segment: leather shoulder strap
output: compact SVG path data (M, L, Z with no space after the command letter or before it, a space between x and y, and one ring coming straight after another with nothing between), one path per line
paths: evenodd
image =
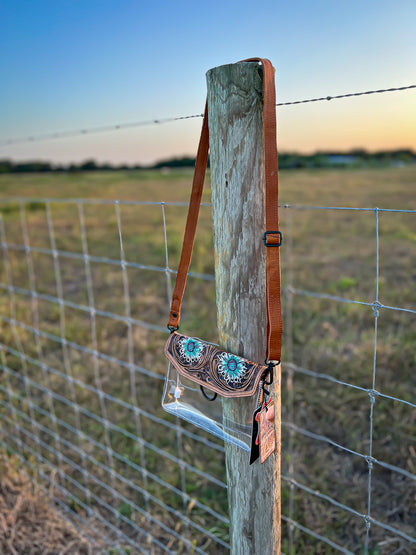
M208 106L206 102L200 140L197 155L187 219L185 230L181 256L171 303L170 318L168 324L168 328L172 330L179 329L181 306L191 259L202 194L208 158L209 144L208 115Z
M265 210L266 214L265 231L263 239L266 250L266 284L267 306L267 340L266 359L280 361L281 351L282 322L280 294L280 258L279 249L281 242L281 234L279 230L278 211L278 163L276 137L276 104L274 78L274 68L269 60L260 58L253 58L242 61L253 61L260 62L263 67L264 137L265 172ZM170 316L168 325L169 329L174 330L179 328L181 306L191 259L208 157L209 144L208 109L206 104L198 151L181 256L171 306Z

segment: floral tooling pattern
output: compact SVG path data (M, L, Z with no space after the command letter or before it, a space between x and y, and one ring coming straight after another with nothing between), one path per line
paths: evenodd
M228 383L238 384L241 383L246 373L247 369L246 365L243 359L234 355L224 352L218 356L219 363L218 366L218 372L224 379Z
M180 375L224 397L246 397L254 395L257 391L262 375L267 371L266 367L236 355L224 351L212 344L196 338L179 334L175 331L170 336L165 347L165 353Z
M200 342L193 338L183 337L179 342L179 351L181 356L188 362L198 362L201 360L204 349L204 343Z

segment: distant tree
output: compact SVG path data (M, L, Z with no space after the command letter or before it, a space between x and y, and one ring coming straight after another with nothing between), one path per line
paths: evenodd
M325 168L332 167L342 168L347 167L373 167L408 164L416 163L416 152L410 149L385 150L372 153L362 148L355 148L346 152L338 151L319 151L313 154L301 154L294 152L279 152L279 169ZM125 164L118 166L113 166L109 161L99 165L94 159L89 159L79 164L72 163L68 165L57 165L42 161L14 162L8 159L0 159L0 174L9 173L52 172L64 172L75 173L81 171L115 171L120 170L124 171L169 168L191 168L195 166L195 158L189 157L181 157L162 160L152 165L144 166L138 164L129 166ZM208 158L208 167L210 162Z
M48 172L52 171L51 164L47 162L35 161L28 161L28 162L13 164L11 171L14 173L19 173L40 172Z
M396 160L401 162L408 163L416 162L416 153L409 149L403 149L392 152L392 157Z
M176 158L165 160L160 161L156 163L152 166L151 165L152 169L158 169L166 167L169 168L177 168L190 167L194 167L196 162L195 158L187 157L183 157L181 158Z
M0 160L0 173L10 173L12 170L13 165L11 161L6 159L2 160Z
M88 160L78 166L78 169L81 171L88 171L95 170L97 169L97 165L95 161L92 159Z
M368 152L368 151L363 148L355 148L353 149L349 150L347 154L351 156L355 156L361 159L366 159L370 156L371 156Z

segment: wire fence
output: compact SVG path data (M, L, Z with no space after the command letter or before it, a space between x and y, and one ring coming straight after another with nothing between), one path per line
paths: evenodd
M215 439L161 413L160 402L164 374L163 345L168 332L164 325L171 293L172 262L177 265L178 249L169 239L176 233L177 212L185 213L187 203L125 202L95 200L3 198L0 227L2 251L1 277L2 305L0 412L4 444L98 549L150 553L219 553L228 551L228 525L223 446ZM357 553L357 537L364 554L387 541L385 553L411 553L416 544L414 504L414 385L409 374L385 391L378 386L379 323L388 312L400 317L393 325L409 335L415 312L410 290L403 306L383 304L380 295L380 218L405 217L409 234L416 211L285 205L282 209L282 225L286 238L283 254L286 339L283 397L283 549L287 553L323 552ZM373 243L374 295L368 301L319 291L321 281L308 278L317 261L328 269L321 241L312 260L302 232L317 215L336 227L342 241L345 224L350 246L355 244L352 230L361 228L359 262L371 259L365 245ZM200 334L215 334L215 316L203 312L213 304L213 276L202 267L190 274L188 310L183 323L196 331L191 312L207 315ZM353 331L367 342L363 354L358 347L341 365L339 349L351 348L351 339L344 339L336 325L347 333ZM403 363L405 345L382 330L383 345L390 336L389 365L394 369L396 359ZM148 248L159 251L150 265L139 248L149 241L149 231L159 240ZM381 369L380 385L393 382L385 368ZM411 267L416 253L402 250L401 254ZM196 252L196 268L207 254ZM307 354L321 345L319 358ZM340 263L350 252L336 252ZM302 279L318 288L302 288ZM324 411L313 414L324 398ZM209 219L209 206L205 205L205 225ZM394 419L388 425L376 415ZM377 447L381 434L390 436ZM368 334L372 327L371 349ZM391 501L400 497L400 505Z
M302 219L293 215L302 211L315 218L325 218L330 212L336 229L335 244L342 250L330 254L329 258L342 273L335 283L350 290L356 278L364 280L374 272L372 283L366 293L359 287L355 288L356 298L321 292L322 282L309 277L315 267L311 260L314 253L322 259L322 245L308 254L309 266L304 273L299 271L304 261L304 254L296 261L296 251L304 249L303 241L297 246L291 243L286 253L287 277L285 292L287 304L288 345L286 369L289 388L285 423L289 460L283 480L289 489L288 512L282 519L288 523L289 552L300 552L293 535L295 529L343 553L413 553L416 541L410 498L401 504L397 497L415 494L414 454L415 388L411 373L404 371L400 374L400 342L395 334L406 325L414 342L415 297L401 290L402 306L390 306L381 302L380 287L382 282L384 295L394 291L395 298L400 299L397 281L403 266L399 256L389 253L392 243L388 233L380 234L380 219L397 218L396 222L383 222L390 233L405 224L409 230L415 228L415 210L311 206L290 206L288 219L289 240L293 239L293 224L302 225ZM293 516L296 512L296 496L300 491L319 500L322 512L330 507L336 514L343 533L322 535L304 525L305 515L294 521ZM325 404L318 423L312 409L307 410L308 419L296 414L300 405L315 397ZM296 459L301 441L310 442L309 463L306 469ZM300 323L299 319L312 318L314 322L300 346L296 346ZM381 253L392 258L391 269L380 280ZM305 349L316 349L319 344L326 346L325 360L305 354ZM354 546L344 536L349 526L362 540ZM395 342L397 351L392 353L387 367L385 350L389 342ZM408 264L414 263L415 253L414 245L407 243ZM308 290L295 287L302 279L312 286ZM327 259L323 262L326 273L331 274ZM398 451L408 452L411 456L406 460ZM314 468L314 459L318 453L319 464ZM350 247L342 248L344 237ZM358 299L362 295L368 295L368 301ZM404 511L402 520L395 513ZM385 284L386 275L389 279L389 288ZM319 478L318 473L324 473L324 480ZM312 363L303 367L305 359ZM300 383L297 392L295 384L299 379ZM350 470L354 467L359 470L355 474ZM344 266L348 259L351 267ZM332 467L335 473L326 471Z
M171 188L166 190L166 202L143 202L69 198L2 198L0 232L2 253L0 267L1 306L0 443L7 453L16 457L30 477L89 540L94 552L145 553L228 553L228 520L224 446L215 438L162 412L160 403L166 366L163 351L173 278L178 264L187 203L177 199ZM415 318L416 210L404 208L372 208L320 205L309 201L281 206L283 302L285 329L282 375L282 553L298 553L414 553L416 548L416 478L414 345L416 338ZM185 332L216 341L211 215L209 204L203 204L181 325ZM403 207L413 202L414 172L404 173ZM375 185L385 206L393 206L390 182ZM301 101L312 102L391 91L385 89ZM118 129L123 126L107 126L90 132ZM304 199L305 183L294 197ZM351 192L363 187L358 178Z
M162 203L123 203L135 208L156 207L162 217L165 267L127 262L125 255L121 223L121 202L110 203L113 225L105 244L106 255L114 249L114 258L93 255L94 249L103 249L103 226L92 230L100 236L91 241L87 236L108 203L83 201L72 202L14 199L2 206L7 215L1 222L3 303L2 308L2 380L0 401L5 445L36 472L40 482L51 481L50 470L58 478L54 484L68 508L89 528L91 516L106 532L106 538L115 549L130 546L143 553L156 548L164 552L176 553L181 544L187 551L204 552L201 546L193 544L195 535L223 548L229 546L221 535L210 531L208 521L227 527L226 510L221 512L189 493L188 483L209 489L210 494L225 488L223 472L209 472L200 465L191 464L184 453L185 443L191 443L199 451L206 449L223 457L224 447L163 417L160 410L163 364L159 359L148 368L137 363L136 343L140 335L145 358L148 341L160 345L152 357L160 357L167 329L161 325L136 319L130 296L147 296L139 287L131 294L129 270L149 274L140 282L150 287L154 276L160 274L167 285L159 309L165 311L172 273L167 260L166 204ZM56 231L56 225L72 229L65 237ZM78 221L74 221L66 208L76 206ZM34 245L30 225L39 232ZM210 277L198 274L194 279L210 281ZM52 213L58 211L57 224ZM93 208L86 217L87 205ZM114 293L115 280L120 288Z

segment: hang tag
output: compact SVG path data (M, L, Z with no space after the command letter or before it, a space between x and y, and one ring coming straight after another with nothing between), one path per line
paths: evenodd
M259 418L262 408L261 406L255 410L253 415L252 432L251 446L250 457L250 465L258 459L260 455L259 436Z
M272 400L269 404L260 411L259 420L259 433L258 431L260 447L260 460L263 464L267 458L272 454L276 447L274 417L274 404Z

